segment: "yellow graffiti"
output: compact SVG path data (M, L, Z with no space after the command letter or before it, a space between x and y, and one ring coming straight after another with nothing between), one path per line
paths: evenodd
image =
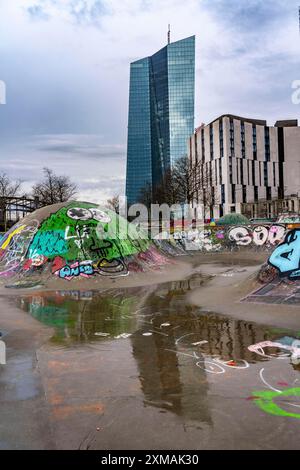
M13 232L9 234L7 238L1 246L0 248L2 249L6 249L10 242L13 237L17 234L24 230L26 227L27 226L23 225L14 230Z

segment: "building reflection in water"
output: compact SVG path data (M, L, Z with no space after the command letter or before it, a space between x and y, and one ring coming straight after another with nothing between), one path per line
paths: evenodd
M281 336L282 332L271 331L266 327L214 314L206 314L199 309L186 303L185 295L187 291L199 286L204 279L198 277L186 281L165 284L153 289L145 288L136 288L101 292L95 291L74 291L46 292L23 296L19 302L20 306L38 320L55 328L54 341L64 343L69 346L78 342L110 341L111 347L117 336L123 333L132 334L127 340L138 368L140 385L145 401L145 406L158 407L162 412L170 411L189 420L210 424L211 420L209 401L209 384L206 371L196 366L197 361L190 357L195 351L199 357L207 360L215 356L225 361L233 361L246 360L251 364L265 359L248 350L248 346L266 340L273 340ZM107 335L107 337L95 336L99 332Z

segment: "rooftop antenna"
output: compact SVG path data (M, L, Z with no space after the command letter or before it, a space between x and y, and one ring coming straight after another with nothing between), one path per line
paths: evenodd
M168 36L167 34L168 40L168 44L170 44L170 35L171 33L170 28L170 24L168 24ZM299 29L300 27L300 6L299 8Z

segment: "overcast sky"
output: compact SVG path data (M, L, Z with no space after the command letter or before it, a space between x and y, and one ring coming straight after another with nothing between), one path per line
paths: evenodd
M97 202L110 196L124 191L126 155L129 74L129 62L152 54L167 43L167 24L171 22L171 41L196 34L196 107L195 127L225 113L267 119L271 125L278 119L300 118L300 106L291 104L292 80L300 80L300 39L298 21L298 0L67 0L0 0L0 80L5 81L7 88L7 105L0 105L0 171L6 171L10 176L23 179L26 191L40 176L43 166L49 166L58 172L69 175L79 186L79 198Z

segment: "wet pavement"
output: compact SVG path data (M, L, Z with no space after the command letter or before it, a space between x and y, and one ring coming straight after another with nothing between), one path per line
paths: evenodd
M10 368L0 369L0 389L2 400L11 406L22 403L24 417L27 404L32 400L40 400L41 418L46 430L45 448L106 449L300 449L299 431L300 421L300 367L297 353L300 332L276 329L215 314L187 304L186 294L206 281L198 275L189 280L164 284L152 287L102 291L66 291L30 293L15 300L20 308L43 324L54 328L52 337L35 350L25 347ZM4 447L35 448L35 442L14 433L0 428L0 441Z

